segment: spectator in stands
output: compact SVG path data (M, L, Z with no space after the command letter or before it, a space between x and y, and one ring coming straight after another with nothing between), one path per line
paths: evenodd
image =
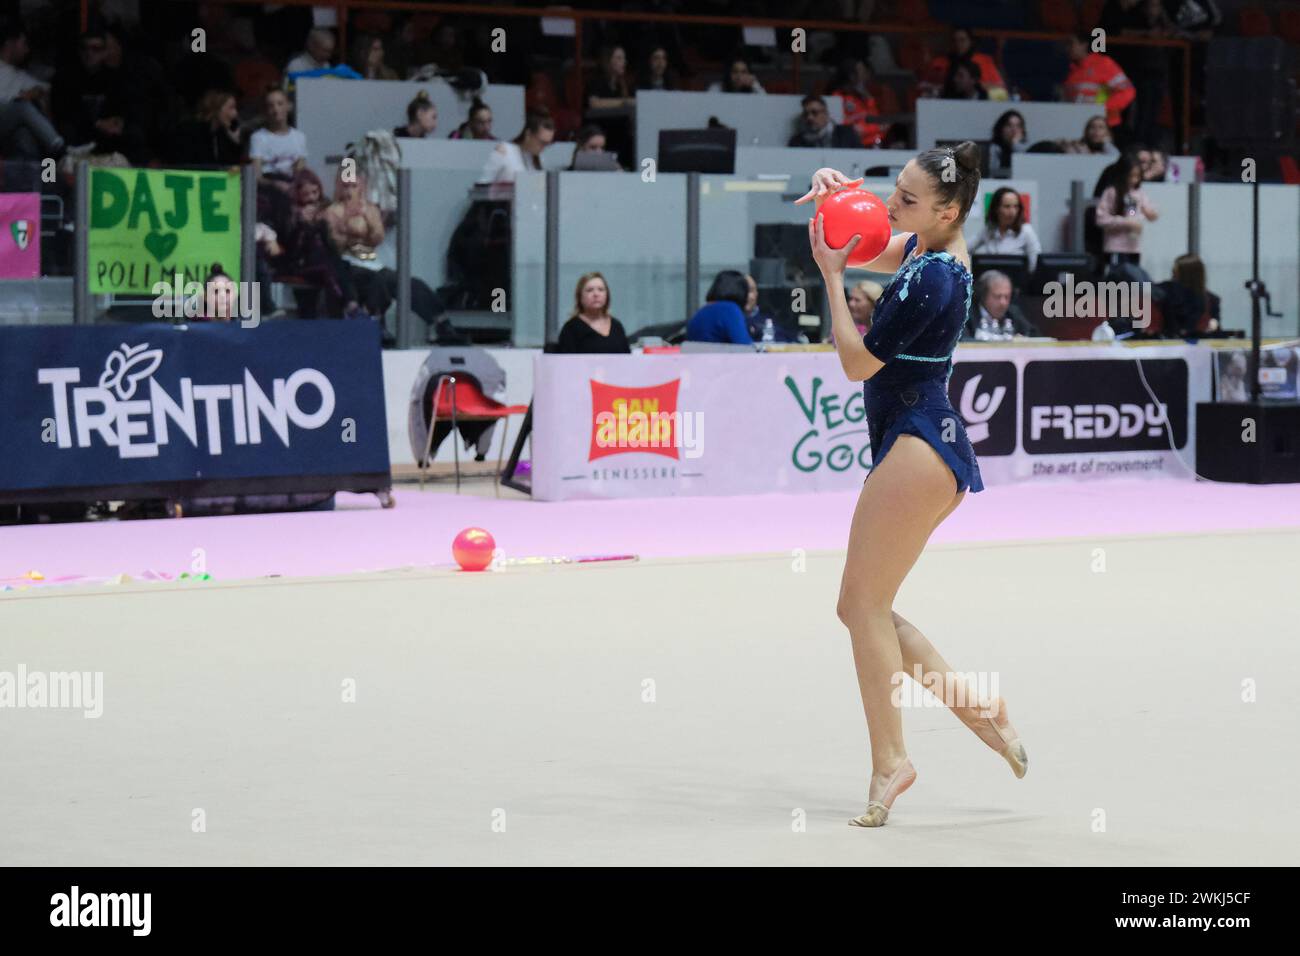
M861 146L875 148L880 146L883 136L883 129L879 122L879 110L874 97L869 88L872 77L870 69L861 59L847 58L840 62L827 87L830 94L841 96L845 124L853 128Z
M847 293L847 298L849 310L859 334L865 335L870 329L875 306L883 292L883 288L879 283L869 280L856 283ZM835 341L833 330L828 335L828 343L833 345Z
M354 41L350 65L365 79L392 80L399 79L397 73L385 63L385 52L383 42L380 37L369 34L361 34Z
M233 281L224 271L223 267L218 263L213 263L204 283L204 292L200 307L201 314L196 317L205 320L230 321L236 318L236 288Z
M458 36L456 27L450 23L445 22L440 24L434 36L430 54L431 59L441 71L456 72L467 66L464 50L465 42ZM477 138L492 138L490 137L473 137Z
M253 133L250 139L249 156L254 165L260 184L272 186L287 195L291 194L294 175L305 166L307 154L305 136L289 122L293 107L286 93L278 87L273 87L264 94L265 125Z
M652 48L646 61L642 72L637 81L637 89L652 90L671 91L679 88L677 77L670 67L667 49L660 45Z
M955 60L950 69L940 96L945 99L968 100L988 100L988 94L979 81L978 68L966 60Z
M864 335L870 330L875 306L883 292L883 287L877 282L869 280L863 280L854 285L848 294L848 303L850 314L859 332Z
M612 109L634 105L633 90L627 74L627 60L625 51L620 45L603 49L600 58L600 65L596 74L592 77L587 90L588 96L587 105L588 109Z
M318 27L309 31L305 44L305 51L292 58L285 67L285 79L288 83L291 74L329 68L332 64L335 47L335 38L332 30Z
M1083 152L1106 156L1119 156L1119 151L1114 143L1105 117L1100 115L1090 118L1085 126L1082 138L1077 144L1077 149L1072 148L1069 152Z
M607 354L630 353L630 348L624 328L618 319L610 314L611 298L607 282L599 271L581 275L575 287L573 308L568 319L560 331L555 351L561 353Z
M607 142L604 132L601 127L595 124L587 124L579 129L575 137L575 148L569 169L574 171L577 167L577 158L580 153L589 152L607 152Z
M813 94L804 97L801 103L802 109L798 131L792 135L787 145L796 148L860 148L862 144L857 131L851 126L844 124L836 124L831 121L827 104L821 96Z
M748 333L754 341L762 341L766 322L772 321L774 341L783 342L807 341L806 336L801 339L798 332L789 328L770 313L760 307L758 286L752 275L745 275L747 290L746 302L743 308Z
M1159 213L1141 189L1142 170L1134 155L1126 153L1104 171L1098 184L1103 187L1096 206L1096 221L1103 234L1103 250L1109 267L1115 270L1123 281L1150 281L1149 277L1140 267L1140 250L1142 233L1145 221L1154 221ZM1131 269L1120 269L1121 265L1135 267Z
M745 274L734 270L724 270L717 274L706 296L706 302L688 321L686 331L686 341L741 344L753 345L753 340L748 331L744 310L749 295Z
M752 71L748 60L742 56L734 56L730 62L727 72L722 79L713 82L708 88L708 92L750 93L765 94L765 90Z
M324 211L324 220L334 247L346 263L360 301L364 304L367 312L381 321L390 306L398 298L398 276L395 270L385 267L378 261L377 248L385 239L385 231L379 207L365 198L365 176L358 175L355 182L344 182L340 176L335 185L335 201ZM412 276L410 290L411 308L431 329L445 317L445 311L433 290L421 279Z
M550 115L544 111L538 110L528 113L524 127L513 141L499 144L490 155L479 178L480 183L513 183L519 174L528 171L538 171L542 169L540 154L554 139L555 127Z
M407 124L394 129L394 136L402 138L431 138L436 130L438 117L437 108L426 91L422 90L409 103L406 110Z
M599 70L591 79L587 88L587 122L598 118L606 132L609 148L618 154L622 164L630 165L633 158L633 134L630 109L636 104L628 75L626 53L620 45L602 50ZM591 111L600 111L594 118Z
M990 175L994 178L1008 178L1011 174L1012 157L1014 153L1027 151L1028 146L1027 129L1023 115L1018 110L1008 110L999 116L993 127L991 139L991 166Z
M1104 105L1107 124L1112 130L1121 124L1123 111L1136 97L1136 90L1116 61L1104 53L1089 51L1090 33L1080 33L1071 37L1066 47L1071 64L1064 84L1063 97L1066 102L1095 103Z
M493 117L491 107L476 97L471 104L468 114L467 120L454 131L449 138L454 139L481 140L495 140L492 130L492 123Z
M234 166L240 163L242 155L242 138L236 101L233 94L220 90L211 90L204 94L195 117L178 128L173 141L173 161L188 165Z
M1136 96L1129 118L1133 139L1149 141L1156 135L1158 115L1169 84L1170 54L1166 48L1155 46L1137 46L1130 44L1113 44L1112 51L1116 60L1134 85ZM1117 36L1166 38L1172 35L1173 29L1160 0L1107 0L1100 17L1099 25L1111 37Z
M1206 270L1203 262L1197 255L1185 254L1174 261L1171 279L1158 284L1154 292L1156 299L1160 302L1164 320L1161 334L1167 336L1192 337L1201 334L1200 325L1204 320L1207 332L1217 332L1220 324L1220 298L1206 288Z
M971 253L988 253L1026 256L1028 271L1032 273L1041 250L1041 244L1031 224L1024 221L1024 212L1021 196L1014 188L1002 187L995 191L990 200L985 221L985 228L970 249Z
M973 36L969 28L959 26L953 29L950 40L950 50L948 54L934 58L926 69L920 85L922 94L931 97L938 95L946 84L954 63L959 60L967 60L976 67L978 84L986 91L988 99L1007 100L1008 95L1005 83L996 64L989 55L975 50Z
M333 245L325 214L327 208L322 182L310 169L302 167L295 174L292 186L292 204L287 219L277 225L278 236L274 246L266 249L274 274L291 276L302 280L312 287L301 294L295 290L300 318L315 318L320 308L320 293L324 294L324 308L327 314L349 317L360 314L357 290L349 268Z
M1016 334L1031 337L1039 336L1038 328L1027 320L1017 305L1012 302L1013 288L1010 278L998 270L986 270L981 276L976 285L971 314L966 329L968 337L982 339L1008 338Z
M16 19L0 22L0 154L13 159L37 159L47 157L61 159L66 150L65 144L41 107L48 99L48 85L22 69L30 54L25 29Z
M72 143L95 143L94 154L119 154L131 162L143 162L147 157L147 138L142 130L132 121L132 92L121 71L110 64L110 38L105 30L90 30L80 38L78 61L56 75L52 95L53 111L64 139Z
M1144 182L1164 182L1167 174L1167 157L1163 150L1156 148L1152 148L1139 151L1139 163L1142 170L1142 177Z

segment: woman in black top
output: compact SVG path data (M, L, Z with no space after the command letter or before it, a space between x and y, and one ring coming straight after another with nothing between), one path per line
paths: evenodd
M593 272L581 276L575 288L575 302L573 312L561 330L555 351L559 353L584 353L588 354L631 353L623 325L609 313L611 299L606 281L601 273Z
M1155 291L1161 304L1164 319L1163 336L1191 338L1219 331L1220 298L1206 288L1206 271L1203 261L1192 253L1175 258L1171 279L1158 284ZM1204 333L1200 328L1203 321L1205 325Z
M240 163L243 151L241 131L239 125L237 104L234 95L225 91L212 90L203 95L196 117L179 128L175 138L175 161L189 165L233 166Z

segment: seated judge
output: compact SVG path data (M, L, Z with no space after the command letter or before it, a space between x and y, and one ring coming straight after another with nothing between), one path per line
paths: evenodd
M610 292L605 279L600 272L592 272L581 276L576 284L574 307L570 317L560 331L555 353L631 353L624 326L610 312Z
M745 274L735 270L723 270L717 274L706 296L706 302L688 321L686 331L686 341L753 345L753 340L748 331L744 309L748 299L749 290Z
M1013 334L1029 337L1040 336L1038 328L1027 320L1020 309L1012 301L1012 282L1006 274L996 270L988 270L981 275L976 285L975 294L972 298L972 308L966 331L967 337L974 338L976 332L982 325L993 330L996 335L1005 334L1007 317L1011 319Z
M814 93L803 98L798 131L790 138L787 146L797 148L862 148L862 144L856 131L852 126L832 123L828 108L823 98Z

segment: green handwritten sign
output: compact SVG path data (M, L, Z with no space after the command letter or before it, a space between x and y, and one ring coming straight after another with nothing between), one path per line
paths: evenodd
M233 281L240 281L240 178L236 172L98 168L91 170L89 250L90 292L95 293L152 293L154 285L161 281L171 284L178 273L184 282L204 282L213 264L218 262Z

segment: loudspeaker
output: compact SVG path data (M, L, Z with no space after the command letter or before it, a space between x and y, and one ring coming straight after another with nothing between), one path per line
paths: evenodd
M1253 483L1300 483L1300 404L1207 402L1196 405L1196 472L1202 477L1217 481ZM1247 440L1252 421L1254 441Z
M1295 140L1297 98L1292 49L1279 37L1213 38L1209 44L1206 63L1206 115L1209 128L1218 144L1229 147L1269 144L1289 147Z

